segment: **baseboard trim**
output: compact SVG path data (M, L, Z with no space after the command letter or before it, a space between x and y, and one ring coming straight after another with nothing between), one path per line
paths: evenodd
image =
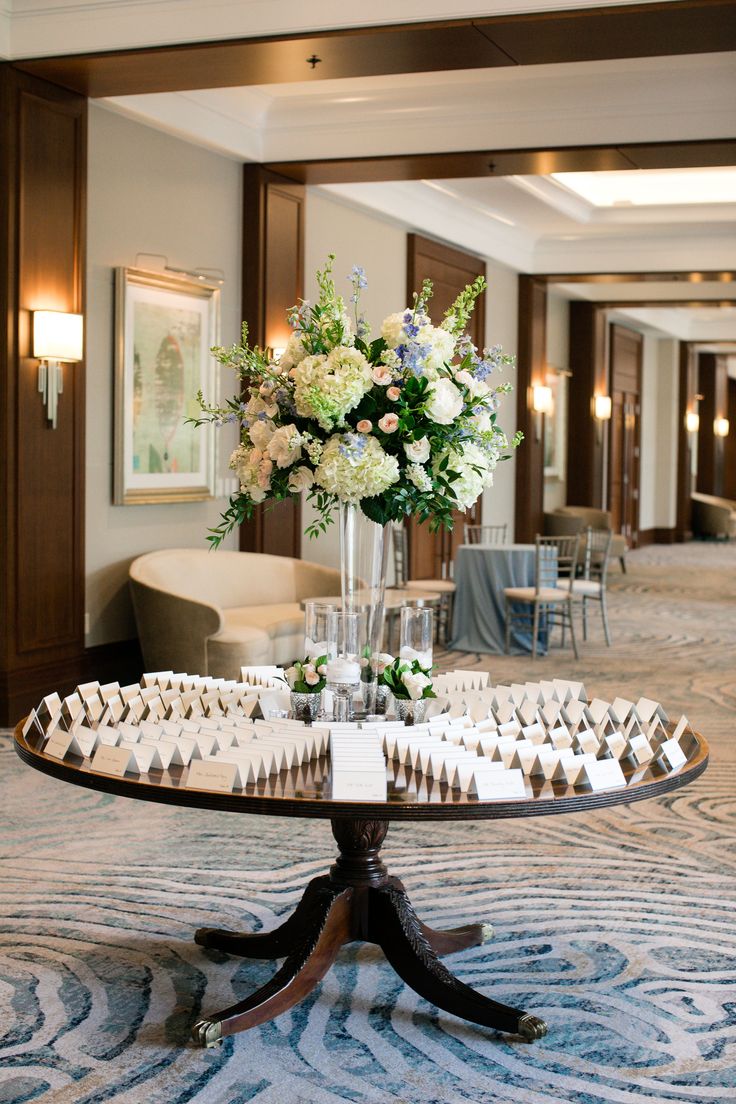
M676 528L653 528L646 530L640 530L638 534L638 547L642 547L654 544L672 544L682 539L678 534Z

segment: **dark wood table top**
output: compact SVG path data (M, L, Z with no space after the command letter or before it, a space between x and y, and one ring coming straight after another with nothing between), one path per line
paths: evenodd
M313 818L361 818L383 820L461 820L524 817L568 813L641 800L663 794L690 783L707 769L708 743L698 734L686 734L680 742L687 761L674 772L655 759L639 769L627 761L621 763L627 786L600 791L537 778L525 778L526 794L525 799L484 801L394 762L388 761L388 794L386 802L335 801L331 797L330 761L327 755L284 771L230 793L187 789L188 768L172 766L169 770L152 770L143 778L131 775L121 778L95 772L88 761L72 757L61 761L43 753L32 732L24 738L20 721L14 732L16 752L26 764L48 775L76 785L126 797L185 806L244 813Z

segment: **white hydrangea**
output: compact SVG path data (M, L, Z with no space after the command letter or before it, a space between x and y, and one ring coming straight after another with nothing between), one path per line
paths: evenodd
M383 320L381 328L381 334L389 349L396 349L399 345L406 344L410 339L407 335L404 327L407 314L411 316L413 312L411 308L406 308L403 311L391 314Z
M275 430L268 442L267 451L269 456L279 468L289 467L301 457L301 438L296 426L291 423Z
M455 341L453 335L444 329L426 325L421 328L417 340L423 345L430 345L430 350L425 360L425 368L431 372L441 370L443 366L451 361L455 352Z
M485 487L491 486L493 482L492 470L496 465L496 460L480 447L469 442L464 442L461 449L448 449L437 458L434 469L437 473L444 456L448 457L448 468L459 475L459 478L451 483L451 492L458 504L458 508L467 509L474 505Z
M364 434L346 433L333 435L326 443L316 474L316 481L328 492L344 502L357 502L363 498L382 494L400 478L399 464L396 458L386 453L376 438Z
M425 468L418 464L410 464L406 470L407 478L421 491L431 491L433 486L431 479Z
M265 418L263 419L256 419L249 428L248 434L253 446L261 450L266 450L272 437L276 431L275 423L271 419Z
M357 349L347 346L337 346L328 356L318 355L305 357L293 371L295 382L295 401L297 412L303 417L314 418L325 431L344 424L345 415L357 406L372 386L372 369L366 358Z

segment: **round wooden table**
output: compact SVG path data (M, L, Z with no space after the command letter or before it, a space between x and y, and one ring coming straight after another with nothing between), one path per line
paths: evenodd
M622 762L627 786L596 792L534 777L526 779L526 796L515 800L483 801L390 761L386 802L349 802L332 800L329 759L325 756L245 786L242 791L229 793L187 789L187 766L149 772L146 780L105 775L92 769L88 760L60 761L43 753L33 736L23 737L21 721L15 731L15 747L22 760L35 769L69 783L125 797L177 805L252 814L329 819L340 852L328 873L309 882L295 912L273 932L243 933L207 928L198 930L193 938L202 946L245 957L285 959L270 981L246 999L196 1023L192 1034L199 1045L213 1046L226 1036L271 1020L305 998L328 971L343 944L359 939L379 945L402 980L435 1006L472 1022L533 1040L547 1034L546 1023L531 1013L496 1002L457 979L441 961L441 956L483 943L493 929L481 922L442 932L429 927L418 918L400 881L389 874L379 854L391 820L476 820L571 813L656 797L689 783L707 768L708 746L700 735L689 735L682 746L687 761L673 772L655 760L640 769Z

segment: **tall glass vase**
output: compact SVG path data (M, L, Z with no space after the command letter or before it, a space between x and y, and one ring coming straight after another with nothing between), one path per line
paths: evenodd
M382 651L385 587L391 535L389 525L382 526L369 520L357 505L340 503L339 511L341 578L341 608L345 625L341 634L341 654L346 655L345 641L349 641L349 648L358 648L357 660L360 665L360 675L363 711L368 714L376 713L377 674L375 656ZM355 644L355 629L346 631L348 615L361 613L362 617L356 618L358 640Z

